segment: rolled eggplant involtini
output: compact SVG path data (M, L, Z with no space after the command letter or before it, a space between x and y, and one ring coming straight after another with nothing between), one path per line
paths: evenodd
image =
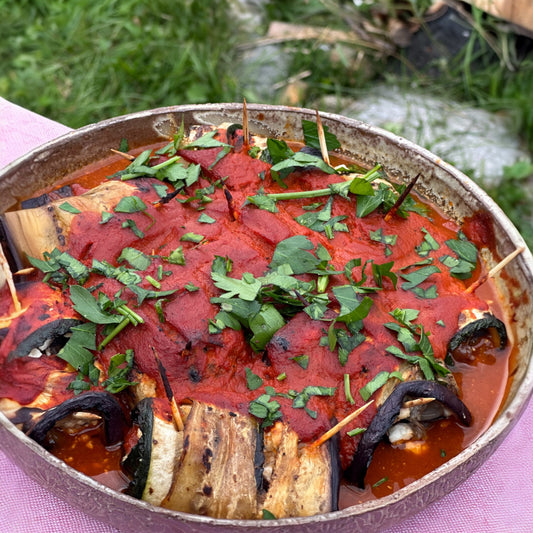
M133 478L127 491L130 495L173 510L221 518L253 519L262 517L265 510L277 517L306 516L337 510L341 474L336 439L321 446L306 446L299 443L298 435L285 424L279 423L263 432L253 417L193 400L192 407L181 410L187 414L183 432L177 429L168 412L157 408L159 400L148 398L141 401L134 411L134 422L138 425L140 438L124 460L124 468Z
M251 417L195 401L185 423L183 443L183 452L175 469L171 488L169 493L162 503L164 507L186 512L222 518L251 518L255 516L257 505L257 487L256 464L257 452L260 448L258 427L256 422Z
M81 195L55 200L45 205L32 208L6 212L3 216L3 224L14 249L12 252L24 261L26 256L41 258L44 251L49 252L56 248L62 250L66 247L69 237L69 229L73 219L78 212L89 212L100 213L104 211L110 211L123 197L132 195L135 191L135 187L125 182L117 181L111 181L96 187ZM65 207L66 202L70 207Z
M504 323L493 314L493 313L476 309L468 309L463 311L460 317L459 330L453 335L448 344L446 357L446 361L450 366L457 360L468 363L474 362L476 358L476 350L472 349L476 342L483 339L502 350L507 345L508 339L507 331Z
M177 429L168 410L167 402L163 402L153 398L145 398L138 403L132 414L133 423L138 429L138 441L123 460L123 468L131 475L132 479L126 492L136 498L145 500L155 505L160 505L169 492L173 478L175 466L178 462L183 450L183 432Z
M298 435L285 424L278 422L269 431L265 432L265 460L263 472L265 492L260 501L260 506L277 517L298 516L309 516L338 510L338 495L342 471L341 473L337 436L319 446L299 443Z
M453 412L461 424L468 426L472 423L471 413L454 391L447 386L436 381L424 380L404 381L397 385L381 406L362 436L352 462L345 473L348 480L360 488L365 488L365 476L375 450L378 445L385 437L394 425L399 423L399 417L403 406L406 399L415 399L426 398L432 400L428 403L438 402ZM443 412L439 408L436 412L438 418L442 417Z

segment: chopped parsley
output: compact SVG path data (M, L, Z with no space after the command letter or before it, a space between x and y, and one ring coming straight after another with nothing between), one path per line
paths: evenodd
M477 265L477 247L467 239L463 232L459 231L457 239L451 239L444 242L456 254L456 258L447 254L439 257L440 262L450 269L450 274L459 279L466 279L470 278Z

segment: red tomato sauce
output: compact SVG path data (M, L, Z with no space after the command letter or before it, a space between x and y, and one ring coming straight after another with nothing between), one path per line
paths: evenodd
M203 178L186 193L222 180L229 195L220 186L211 196L211 203L179 203L188 196L180 193L175 200L162 204L149 178L131 180L132 191L147 204L146 213L117 213L104 225L97 213L75 217L68 240L67 252L89 266L94 258L118 266L117 258L125 247L133 247L152 258L150 266L141 275L159 279L161 291L176 290L162 301L162 317L151 298L139 305L134 294L123 289L120 296L144 319L144 324L129 328L112 340L98 355L100 366L107 368L112 355L134 349L136 370L156 379L159 397L166 397L154 353L161 359L178 405L194 398L247 413L251 402L269 386L281 394L302 390L309 385L336 388L332 397L312 396L306 406L317 415L291 407L292 400L277 396L284 419L306 443L316 439L337 422L365 403L358 391L380 372L397 370L400 360L385 351L389 345L398 345L396 335L382 325L393 320L389 313L397 308L417 309L437 359L444 360L448 342L458 328L459 316L464 309L487 310L496 297L489 283L475 294L465 295L465 288L484 273L479 265L466 282L452 277L437 258L444 253L451 253L444 241L457 238L460 226L416 196L429 210L429 218L413 212L406 218L395 216L387 222L379 210L361 219L355 216L356 201L335 196L332 216L344 216L349 232L335 232L333 240L294 221L314 199L278 202L278 214L262 210L245 201L262 187L267 194L286 190L270 178L270 165L235 150L212 166L220 149L180 150L183 159L202 166ZM274 335L263 354L254 352L241 332L228 328L217 334L209 333L209 322L214 319L220 308L209 301L222 295L210 277L214 256L229 257L233 265L229 277L240 279L246 271L257 277L265 275L278 242L297 234L307 236L316 248L319 243L330 253L332 266L341 271L351 259L373 260L377 265L393 261L396 274L421 260L415 248L424 239L424 227L441 247L431 254L442 273L432 276L420 286L437 285L438 299L420 299L412 291L400 289L404 280L399 276L396 290L391 280L385 277L382 290L370 295L374 303L361 331L368 340L353 350L344 366L323 340L330 323L312 319L301 310ZM511 350L498 351L491 343L484 343L473 361L458 363L453 369L463 399L473 414L473 427L463 429L453 418L434 423L425 442L396 446L380 445L370 466L365 493L346 486L341 490L341 507L388 494L430 471L463 450L490 424L505 395ZM36 397L48 371L44 362L30 379L25 377L32 364L17 359L9 370L16 379L0 377L1 394L24 404ZM93 476L119 466L110 467L116 452L98 448L102 468L85 467L77 450L87 438L86 434L55 437L57 453L75 467ZM97 184L128 163L115 157L69 178L78 194ZM284 180L291 192L323 188L342 179L314 169L293 172ZM374 404L341 432L341 460L344 468L349 464L360 438L346 435L353 428L366 427L377 412ZM480 216L462 228L479 249L491 234L490 223ZM85 286L97 285L104 294L114 295L124 288L118 281L93 274ZM369 239L370 230L398 237L387 256L385 244ZM186 265L170 264L163 258L182 245ZM263 388L250 391L246 377L246 368L263 380ZM121 225L129 219L145 234L142 239ZM73 313L67 300L57 299L56 313ZM343 274L331 276L328 288L348 283ZM346 399L343 375L349 374L353 404ZM13 327L1 348L21 337ZM200 243L181 240L189 232L203 236ZM207 214L217 222L211 224L199 222L200 214ZM363 276L362 267L354 267L351 273L357 281ZM308 367L303 369L294 358L308 356ZM366 284L375 287L369 265ZM57 395L58 404L67 394L63 388ZM32 292L25 296L31 309ZM27 322L36 320L34 309ZM491 308L501 317L500 308ZM321 197L322 207L329 197Z

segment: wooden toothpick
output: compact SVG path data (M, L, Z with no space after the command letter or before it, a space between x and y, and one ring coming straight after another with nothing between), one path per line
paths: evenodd
M330 164L329 155L326 142L324 129L321 120L318 110L316 110L316 118L317 124L318 136L322 158L323 158L327 165L331 166Z
M155 358L158 365L159 372L164 386L167 397L170 402L171 406L172 415L178 431L183 431L184 427L184 423L180 412L178 407L171 387L167 377L166 370L159 357L154 347L152 345L152 349Z
M489 278L493 277L500 271L516 257L525 250L525 246L521 246L523 247L518 248L511 253L507 256L487 273L467 288L464 292L468 294L471 293L488 280Z
M12 273L7 260L4 254L2 246L0 244L0 269L3 271L6 282L8 286L13 303L15 311L15 313L19 313L22 309L22 306L18 298L14 282Z
M249 142L249 128L247 108L246 100L247 99L243 98L243 149L244 151L248 151L250 147Z
M435 401L435 398L430 397L428 398L419 398L412 400L407 401L402 404L402 408L406 408L410 409L410 408L422 405L425 405L434 401Z
M375 400L371 400L355 411L347 416L316 440L309 445L312 447L317 447L319 446L328 440L341 430L341 429L352 421L370 406Z
M133 155L113 149L111 149L109 150L116 154L121 156L122 157L131 161L132 161L136 158Z

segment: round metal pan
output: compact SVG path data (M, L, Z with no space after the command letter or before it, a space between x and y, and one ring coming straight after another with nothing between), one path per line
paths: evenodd
M324 515L268 521L221 520L166 510L115 492L72 469L28 438L0 414L0 447L21 468L51 492L94 517L125 531L150 532L242 532L247 531L294 532L379 530L398 522L453 490L487 460L509 432L525 408L533 390L532 333L533 301L527 296L533 283L533 258L527 249L496 279L503 306L514 325L514 341L519 350L512 385L504 406L491 426L480 438L461 453L434 471L388 497ZM122 138L127 139L131 148L166 140L180 125L233 123L242 121L242 104L208 104L162 108L114 118L73 131L34 150L0 171L0 213L18 201L80 169L86 165L109 157L109 149L118 147ZM322 120L341 142L343 152L361 162L372 165L379 161L388 173L399 181L408 181L421 172L416 189L458 221L480 210L486 211L493 221L499 259L525 244L523 239L498 206L477 186L462 173L423 148L387 132L352 119L330 114L321 114ZM277 106L248 105L250 133L302 141L301 119L315 120L315 111Z

